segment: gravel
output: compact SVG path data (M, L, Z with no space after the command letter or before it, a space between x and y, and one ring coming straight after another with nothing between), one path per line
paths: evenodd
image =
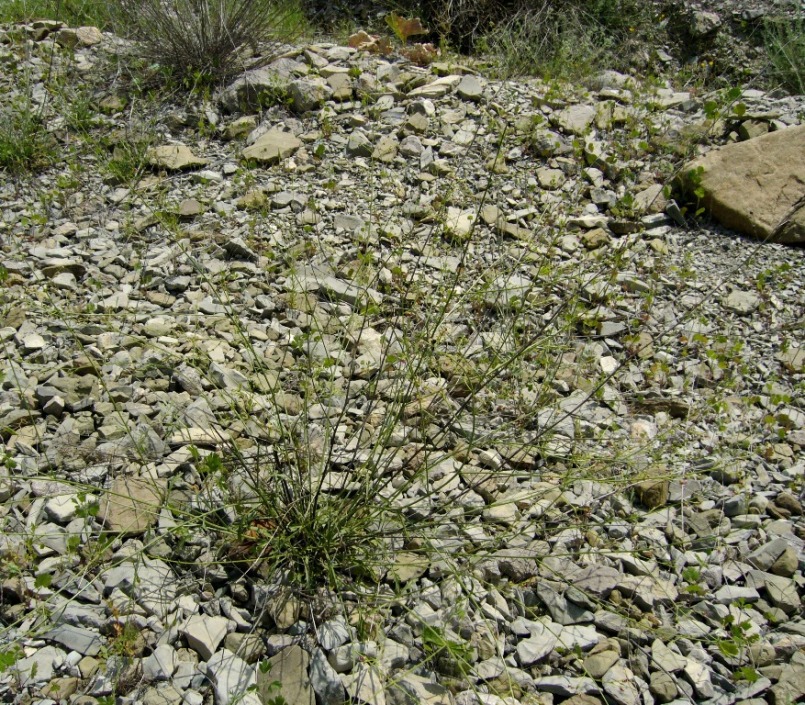
M243 118L237 84L209 101L147 102L105 72L123 41L89 34L88 45L54 55L56 68L95 97L131 100L127 109L95 113L94 133L71 133L55 109L45 123L66 157L37 175L1 182L0 403L0 528L0 698L5 702L135 703L338 702L512 705L788 702L805 695L802 484L805 473L805 356L802 333L805 250L742 239L712 223L688 221L661 188L680 159L662 146L707 123L704 97L603 74L593 90L567 85L561 92L537 80L499 84L465 67L437 65L441 78L415 66L323 43L290 50L283 60L297 113L277 104ZM365 489L368 469L388 479L372 484L367 505L392 507L370 576L341 575L312 594L269 566L284 527L275 518L250 514L261 491L286 492L295 471L314 479L330 502L346 501ZM114 180L104 166L106 144L128 133L150 135L149 168L133 182ZM31 73L34 95L43 95L52 40L30 26L0 45ZM741 99L774 130L802 122L804 100L750 90ZM266 474L294 432L306 463L288 467L285 484ZM739 137L739 119L724 121L695 151ZM21 90L12 73L3 76L3 105Z

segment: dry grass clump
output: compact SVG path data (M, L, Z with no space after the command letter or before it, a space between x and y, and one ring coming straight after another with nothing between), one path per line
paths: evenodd
M140 42L143 55L195 86L201 83L222 83L255 61L255 55L266 48L266 43L287 41L293 38L297 18L301 16L296 9L275 0L118 0L123 22Z

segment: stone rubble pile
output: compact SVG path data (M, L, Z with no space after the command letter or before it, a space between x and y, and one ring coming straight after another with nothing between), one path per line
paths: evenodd
M147 104L113 80L92 84L124 43L109 35L41 23L0 30L0 62L26 62L36 96L45 101L51 49L59 71L96 92L98 133L120 148L132 134L148 135L147 172L133 183L109 177L101 151L79 151L34 178L0 181L0 342L2 459L0 474L0 701L12 703L136 703L337 705L347 700L374 705L568 705L680 703L783 705L805 697L802 488L805 477L805 250L742 238L716 225L695 225L671 185L685 145L698 151L767 134L799 134L805 100L745 90L740 116L727 103L715 118L697 96L606 71L583 88L550 86L535 80L501 84L446 62L427 69L325 43L296 48L196 105ZM367 468L389 475L376 499L401 511L419 536L385 542L374 579L303 595L256 565L239 570L224 558L235 540L211 529L213 512L235 524L268 452L299 431L313 457L330 459L316 471L334 502L353 494ZM66 153L74 139L56 113L47 124ZM2 106L24 87L4 76ZM200 464L215 451L225 467ZM242 465L228 464L236 446Z

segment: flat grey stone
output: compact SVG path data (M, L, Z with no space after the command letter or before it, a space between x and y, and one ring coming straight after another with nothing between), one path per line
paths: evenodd
M292 108L296 113L304 113L314 110L331 97L333 93L333 91L324 79L318 78L306 78L292 81L289 85L289 95Z
M597 653L586 656L583 663L585 671L592 677L597 680L602 678L607 672L611 668L617 663L620 657L618 653L614 651L602 651Z
M651 657L652 661L660 670L670 673L675 673L682 670L686 666L687 662L686 657L670 648L661 639L655 639L651 646Z
M215 652L227 633L229 622L225 617L217 616L209 616L205 614L199 614L190 617L180 631L185 638L189 647L198 653L201 660L207 661Z
M534 679L534 686L538 692L544 691L567 698L576 695L584 694L593 695L599 693L599 687L593 679L586 677L573 677L557 675L558 676L545 676Z
M344 686L337 672L332 668L323 652L319 649L315 649L311 655L309 671L310 683L321 705L343 705L345 696Z
M261 705L261 701L255 693L249 692L252 686L257 684L254 668L233 653L225 649L221 649L210 657L206 665L206 673L214 687L216 705Z
M96 631L68 624L60 624L46 633L44 638L55 641L70 650L76 651L86 656L95 656L100 652L103 645L99 633Z
M251 145L245 148L242 153L244 159L270 164L274 164L290 156L302 146L302 142L292 134L278 130L270 130L259 138Z
M259 669L256 677L261 701L265 703L276 697L282 697L287 705L316 705L316 695L312 686L308 670L310 663L310 655L298 645L292 645L284 649L267 660L267 668ZM279 681L279 687L274 686Z
M567 650L571 650L580 649L584 651L588 650L601 641L602 637L593 626L575 624L568 626L564 626L558 634L558 641L557 645Z
M516 649L518 660L522 666L529 666L543 659L555 648L557 641L557 635L547 632L545 633L536 635L518 642Z
M221 389L233 390L241 388L244 389L249 389L249 379L242 373L234 369L226 367L215 362L211 362L209 370L209 377L216 386Z
M479 79L471 74L463 76L456 89L457 95L462 99L476 102L482 100L484 93L484 89L483 85Z
M340 618L335 618L322 623L318 629L317 634L320 646L328 652L350 640L350 630L346 623Z
M772 605L781 609L788 614L792 614L798 611L801 606L801 600L795 582L791 578L768 574L765 577L765 588Z
M52 679L56 670L62 667L66 659L66 654L62 649L52 646L46 646L37 650L30 656L18 659L12 668L12 672L16 674L17 680L22 689L35 684L47 682Z
M396 157L399 146L399 140L394 136L387 135L380 138L373 150L371 155L372 159L386 163L391 163Z
M731 585L725 585L715 592L713 596L716 601L721 604L728 605L739 599L749 603L756 602L760 597L759 593L753 587L743 587Z
M635 674L627 667L621 663L616 663L606 671L601 680L604 690L613 700L621 705L640 705L641 701L640 694L640 690L637 684Z
M782 538L776 538L762 545L746 557L746 561L759 570L767 572L789 546L788 540Z
M180 171L204 166L208 164L208 160L197 157L186 145L164 145L155 147L149 150L147 157L149 164L155 167L165 169L169 171Z
M165 481L150 478L121 476L114 479L110 488L104 492L100 499L98 516L105 524L109 531L127 535L139 535L155 524L163 502L165 487Z
M173 675L177 668L178 662L178 657L175 649L170 644L159 644L150 655L143 659L143 675L146 681L162 681L169 680Z
M422 705L454 705L454 700L450 691L442 685L410 672L407 672L395 679L396 686L407 694L406 703L410 699Z
M383 675L376 667L370 664L358 663L351 673L342 676L342 681L348 695L352 700L367 703L373 705L385 705L386 701L385 692L386 688Z
M141 560L124 562L104 572L101 577L104 583L104 594L108 596L116 587L134 597L135 601L149 613L162 618L176 609L177 582L170 567L159 559L144 558Z
M760 303L760 298L755 294L751 292L742 291L735 289L724 299L724 306L728 309L736 313L743 315L749 314L756 310Z
M710 669L705 665L689 657L686 665L683 670L683 673L694 688L699 697L704 698L712 698L715 694L715 690L712 685Z
M593 598L607 599L612 590L616 587L623 573L612 567L605 565L591 565L585 567L577 574L573 578L573 586L582 592L590 594Z
M562 110L553 116L553 122L565 132L573 135L580 136L586 134L595 119L596 109L594 106L580 104L571 106Z

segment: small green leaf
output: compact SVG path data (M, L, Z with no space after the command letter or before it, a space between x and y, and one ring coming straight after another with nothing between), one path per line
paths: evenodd
M0 673L2 673L12 666L23 656L23 651L17 646L15 645L8 649L9 650L0 651Z
M726 640L719 640L717 644L720 651L725 657L737 657L739 654L739 649L736 643L732 641Z
M744 680L751 684L755 683L759 678L758 672L750 666L744 666L735 670L734 675L734 680Z
M52 581L53 576L51 574L43 573L36 576L35 583L34 583L36 588L48 588Z
M223 467L223 462L220 456L216 453L212 453L207 456L202 464L202 468L205 472L213 474L221 471Z

